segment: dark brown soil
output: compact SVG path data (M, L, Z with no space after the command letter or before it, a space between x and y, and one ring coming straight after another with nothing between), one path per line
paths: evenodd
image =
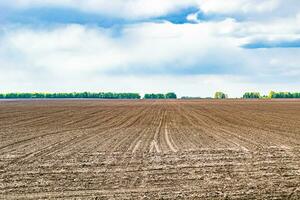
M0 199L42 199L47 198L76 199L300 199L300 100L171 100L167 101L125 100L13 100L11 101L0 101Z

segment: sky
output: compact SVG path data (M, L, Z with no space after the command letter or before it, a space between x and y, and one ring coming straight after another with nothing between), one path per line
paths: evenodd
M150 0L1 0L0 5L0 93L11 92L69 92L78 91L105 92L109 91L116 92L161 93L176 92L178 96L191 96L210 97L217 91L223 91L231 97L240 97L245 92L256 91L266 95L270 90L300 92L300 0Z

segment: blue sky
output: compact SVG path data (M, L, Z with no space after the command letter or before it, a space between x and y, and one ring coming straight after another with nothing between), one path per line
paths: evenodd
M181 96L212 96L215 91L221 90L233 97L241 96L244 91L255 91L266 93L271 90L286 91L300 91L300 2L296 0L154 0L114 0L110 1L102 0L1 0L0 5L0 92L12 92L39 91L43 92L74 91L83 91L150 92L163 92L174 91Z

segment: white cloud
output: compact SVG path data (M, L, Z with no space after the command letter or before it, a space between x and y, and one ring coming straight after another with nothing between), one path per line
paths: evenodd
M227 33L230 22L225 21L219 23L191 24L176 25L169 23L148 23L133 25L129 25L123 29L121 36L117 37L111 35L110 30L93 27L87 27L79 25L69 25L48 30L33 30L28 28L14 29L7 32L2 40L3 58L8 58L5 54L5 50L9 49L16 55L18 55L18 61L23 62L29 66L34 66L44 68L51 71L60 70L78 71L80 73L85 71L89 72L95 70L99 72L116 71L166 71L170 73L178 71L183 71L188 68L197 66L200 70L207 64L212 64L217 65L217 62L207 61L213 56L217 59L222 60L223 64L226 65L233 63L227 59L228 53L222 53L226 49L231 49L230 54L234 54L238 47L232 39L227 36L222 34ZM217 38L214 34L218 34Z
M235 31L245 28L233 19L227 19L220 22L175 25L167 22L163 23L145 23L126 26L116 38L109 29L104 29L79 25L67 25L46 30L42 29L34 30L28 27L8 29L1 37L0 58L0 80L3 84L0 89L5 90L11 90L16 89L21 91L32 88L51 90L79 90L92 90L135 91L142 92L174 90L181 95L201 95L206 96L214 90L226 88L230 95L237 95L242 88L239 84L250 88L263 80L274 82L274 77L294 77L300 74L300 50L257 50L251 51L238 48L243 40L234 36ZM247 73L251 77L248 81L242 79ZM288 87L292 87L288 84L282 84ZM16 77L20 81L14 82ZM194 76L189 70L194 71ZM164 81L162 77L168 77Z
M190 6L199 7L204 13L229 14L235 14L242 13L246 14L253 13L261 13L272 12L277 9L293 10L293 6L296 6L300 3L296 0L183 0L150 0L113 0L109 1L105 0L2 0L0 4L16 8L24 9L34 7L48 7L46 6L67 7L72 8L88 12L92 12L114 16L128 18L143 18L163 15L183 8L192 7Z
M23 9L34 7L57 6L72 8L87 12L91 12L110 16L128 18L144 18L158 16L173 12L179 9L185 8L191 6L196 6L195 0L184 0L186 1L178 0L150 0L113 0L109 1L105 0L3 0L0 4L5 5L16 8Z
M131 18L150 17L163 15L184 8L193 6L198 7L204 12L209 13L230 14L235 13L258 13L269 12L279 8L281 5L285 5L287 1L291 4L297 1L293 0L230 0L162 0L113 0L109 1L105 0L3 0L0 4L18 8L42 7L45 6L59 6L77 9L88 12L94 12L107 15L120 17Z
M262 93L270 89L281 90L287 90L298 89L295 83L300 84L296 77L300 76L300 49L268 49L248 50L240 48L241 45L258 40L280 40L299 39L300 29L299 11L291 3L295 0L287 0L289 5L280 0L267 0L263 1L253 0L196 0L182 1L177 0L153 1L143 0L121 1L88 0L84 1L74 0L18 0L14 0L0 3L24 9L29 7L48 6L63 6L82 10L86 12L96 12L112 16L128 18L144 18L163 15L193 5L198 5L201 10L209 14L218 14L224 17L218 20L207 21L197 19L202 12L192 13L185 17L196 24L173 24L166 21L158 23L154 22L125 24L118 30L72 24L48 28L42 27L38 28L30 26L3 27L0 36L0 90L6 91L15 90L23 91L34 90L68 91L85 90L156 92L176 91L179 95L210 96L216 90L225 90L232 96L238 96L245 90L254 90L258 87ZM242 15L247 16L269 16L265 19L255 18L248 20L240 20L234 19L234 15ZM282 17L278 10L283 9L281 13L286 13L287 8L291 8L292 13Z
M280 4L280 0L202 0L198 2L202 11L206 13L219 13L223 14L242 13L251 13L264 12L268 12L273 10L277 8Z
M196 23L200 23L200 20L198 18L198 12L194 13L192 13L187 16L186 19L189 21Z

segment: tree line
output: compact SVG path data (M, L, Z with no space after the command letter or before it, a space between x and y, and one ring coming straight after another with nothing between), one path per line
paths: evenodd
M137 93L122 93L102 92L97 93L89 92L75 92L71 93L12 93L0 94L0 98L5 99L11 99L26 98L24 99L30 98L34 99L47 98L91 98L110 99L139 99L142 97Z
M271 91L268 96L270 98L300 98L300 92L293 92L295 93L287 92L277 92Z
M263 99L270 98L268 99L275 98L300 98L300 92L293 92L295 93L289 92L276 92L272 91L267 95L262 95L258 92L247 92L243 94L242 98L247 99L254 99L265 98ZM216 92L214 96L215 99L223 99L228 98L228 95L222 92Z
M37 92L35 93L10 93L0 94L0 99L21 99L19 98L28 99L32 99L53 98L90 98L109 99L141 99L141 97L139 93L123 93L101 92L97 93L91 92L84 92L62 93L43 93ZM144 95L144 99L176 99L177 95L172 92L168 92L170 93L162 94L146 94Z
M124 93L102 92L97 93L93 92L84 92L62 93L42 93L38 92L36 93L0 93L0 99L17 99L21 98L28 99L33 98L31 99L52 98L89 98L110 99L141 99L140 93ZM267 95L262 95L258 92L247 92L243 94L242 98L247 99L271 98L300 98L300 92L276 92L272 91ZM153 93L145 94L143 99L177 99L177 95L173 92L170 92L165 94L159 93L155 94ZM216 92L214 96L215 99L224 99L228 98L228 95L222 92ZM182 97L182 99L193 99L193 97L189 97ZM201 98L199 97L194 97L195 98Z
M177 95L175 93L171 92L170 93L164 94L160 93L156 94L150 93L152 94L146 94L144 95L144 99L177 99Z
M260 93L256 92L248 92L243 95L243 98L247 99L252 98L258 99L259 98L300 98L300 92L279 92L269 91L271 92L267 95L260 95Z

